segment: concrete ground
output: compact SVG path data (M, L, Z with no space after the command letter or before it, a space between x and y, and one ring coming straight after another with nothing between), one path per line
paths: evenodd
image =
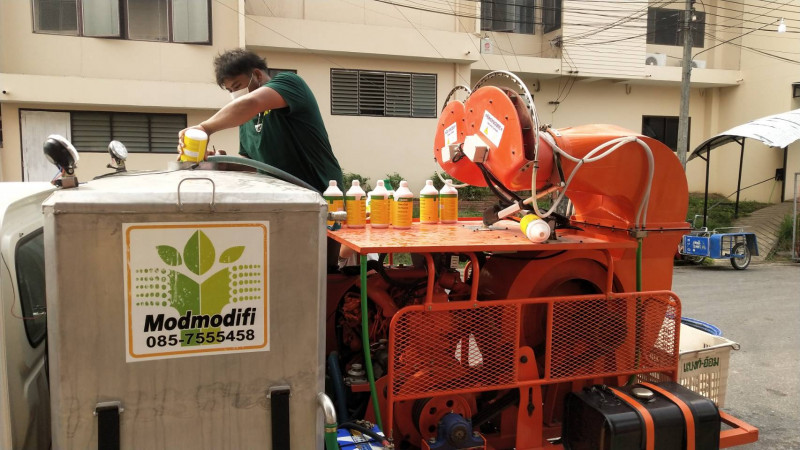
M735 270L725 261L718 261L712 266L677 266L674 271L673 290L681 299L683 315L708 322L720 328L726 338L740 343L742 349L732 352L724 411L760 428L760 437L757 443L735 448L743 450L760 449L800 449L800 263L770 263L752 264L744 271Z

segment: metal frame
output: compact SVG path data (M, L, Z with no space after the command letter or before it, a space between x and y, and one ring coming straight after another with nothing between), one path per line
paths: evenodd
M799 188L800 172L796 172L794 178L794 190L793 207L792 226L793 224L792 233L792 259L796 261L800 260L800 250L798 247L798 225L798 204L800 201L800 192Z
M625 298L637 312L644 295L638 292L614 293L612 289L615 270L611 250L634 247L634 242L602 241L584 237L582 241L574 242L566 236L560 242L544 245L516 239L486 241L482 237L463 239L462 233L481 235L461 226L460 226L441 226L435 239L428 233L419 234L419 228L399 231L391 236L381 233L372 234L369 229L328 231L328 236L360 254L361 294L362 316L365 316L367 302L366 275L367 253L382 252L407 252L423 254L429 266L433 265L432 253L443 252L463 253L469 256L474 278L469 301L454 303L437 303L433 301L434 271L428 273L426 296L423 304L406 307L401 311L435 315L444 311L469 310L497 306L521 308L526 305L544 305L547 309L546 363L544 373L540 376L522 365L517 366L518 378L513 382L498 386L484 386L447 392L494 390L500 387L512 389L528 388L532 395L539 396L543 385L565 382L588 382L597 378L597 373L572 375L564 377L553 377L550 370L553 340L553 308L556 303L577 303L590 297L600 299ZM480 270L475 252L502 249L507 251L556 250L592 249L601 251L606 257L608 265L608 278L605 292L595 296L553 297L490 301L476 301ZM394 405L398 400L416 398L423 394L415 393L396 395L393 391L394 370L393 357L397 343L396 335L398 319L403 313L399 312L392 319L389 337L390 364L385 394L385 412L387 416L383 420L369 354L369 338L363 340L367 373L371 387L372 405L377 421L388 437L392 435L394 422ZM758 438L758 429L721 411L721 420L732 428L723 430L720 435L720 447L724 448L755 442ZM629 375L642 377L657 372L670 379L677 379L677 368L671 364L655 367L639 368L639 322L635 316L626 318L627 323L635 322L636 361L633 366L607 375L623 377ZM541 423L532 423L528 420L516 437L524 442L536 442L536 448L561 449L561 445L549 442ZM680 317L680 301L674 294L664 291L647 293L669 295L670 301L664 304L678 310L674 317ZM530 360L535 355L520 347L516 354L518 360ZM679 328L675 330L676 359ZM365 328L362 335L369 336Z

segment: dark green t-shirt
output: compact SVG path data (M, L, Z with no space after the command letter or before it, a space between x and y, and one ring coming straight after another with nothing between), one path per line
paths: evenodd
M282 72L263 85L274 89L285 101L288 107L262 112L252 120L239 127L240 147L239 154L275 167L291 174L315 187L321 193L327 188L330 180L335 180L342 187L342 170L332 150L316 99L308 86L298 75L288 72ZM257 126L261 122L261 129L257 132Z

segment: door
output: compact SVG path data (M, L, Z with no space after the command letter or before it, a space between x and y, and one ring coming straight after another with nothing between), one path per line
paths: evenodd
M46 159L43 153L43 144L49 135L58 134L70 140L70 113L62 112L27 110L21 110L20 114L22 141L22 157L23 181L50 181L58 173L58 169Z
M0 385L0 413L7 417L0 417L0 448L48 450L50 446L50 400L47 371L44 249L42 226L41 203L46 197L46 193L31 196L23 202L13 205L5 212L0 230L0 286L0 297L2 305L0 312L0 348L5 365L0 364Z

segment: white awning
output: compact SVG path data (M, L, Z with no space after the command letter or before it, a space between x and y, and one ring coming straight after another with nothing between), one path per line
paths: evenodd
M750 138L760 141L769 147L784 148L800 139L800 109L765 117L734 127L707 140L698 146L691 154L688 161L715 148L731 142L738 142L742 138Z

